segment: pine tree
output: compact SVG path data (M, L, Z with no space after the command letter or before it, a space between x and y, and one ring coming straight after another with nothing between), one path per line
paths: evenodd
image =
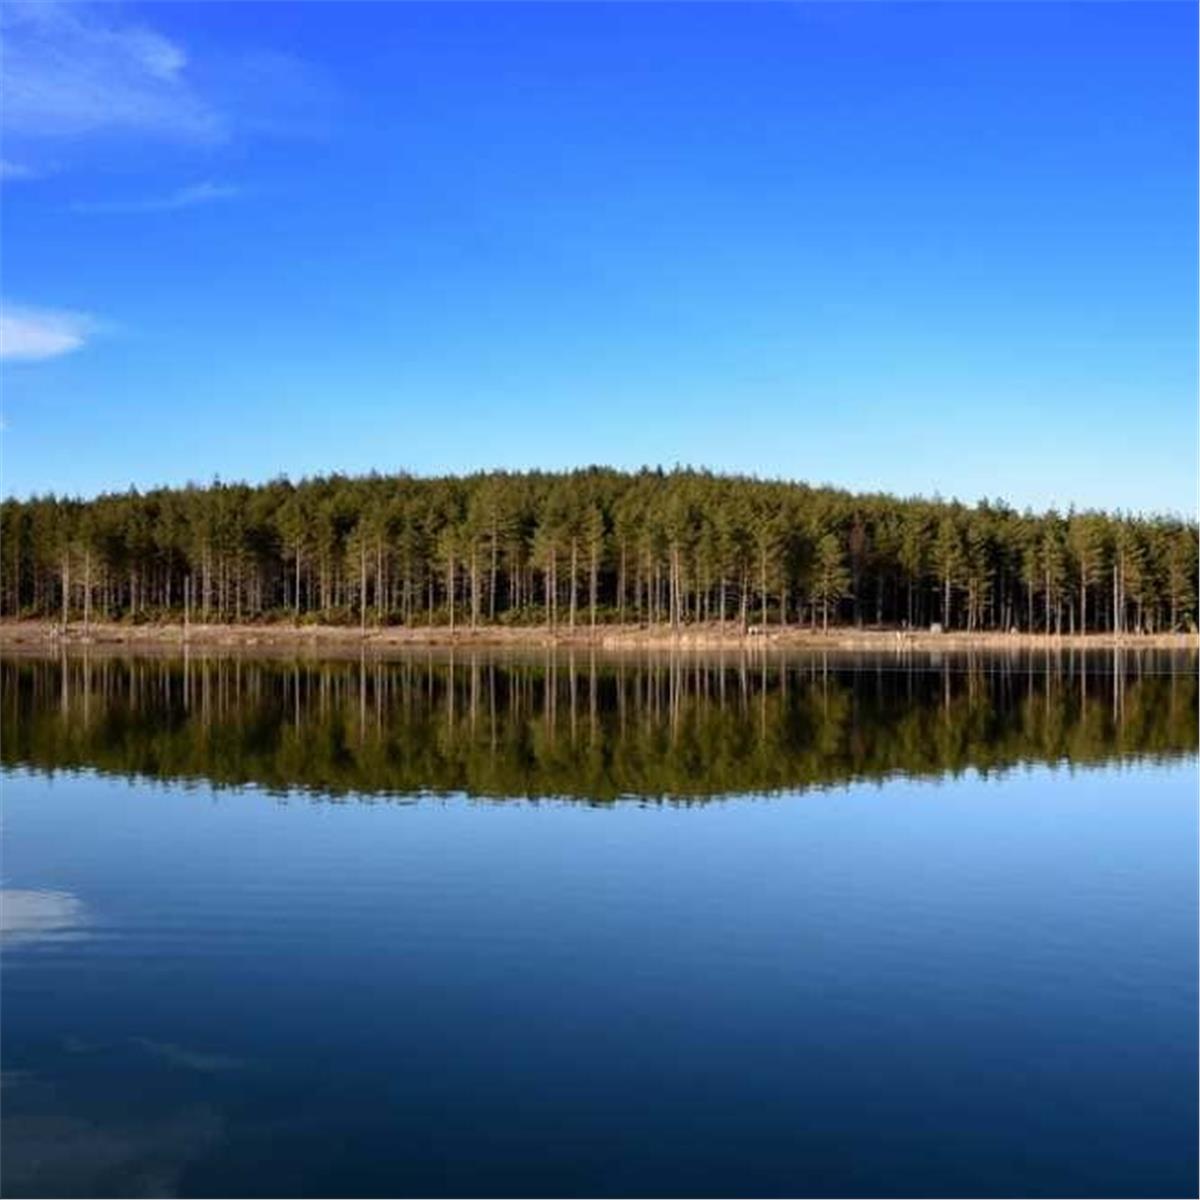
M830 533L823 536L818 544L813 580L813 596L821 605L823 630L828 630L830 604L836 605L845 595L851 580L850 572L846 569L843 550L838 538Z

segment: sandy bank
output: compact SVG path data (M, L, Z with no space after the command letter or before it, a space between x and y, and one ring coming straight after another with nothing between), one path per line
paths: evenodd
M868 651L899 650L965 650L1153 648L1198 651L1200 638L1192 633L1062 635L909 631L841 627L825 632L778 626L746 632L733 623L672 628L625 625L561 627L457 627L433 626L372 628L324 626L192 624L185 630L182 624L135 625L112 623L72 623L65 631L55 622L1 621L0 649L42 649L65 645L95 645L136 648L168 648L187 643L195 646L336 651L364 647L379 653L415 647L452 645L518 648L585 646L606 649L660 648L664 650L741 648Z

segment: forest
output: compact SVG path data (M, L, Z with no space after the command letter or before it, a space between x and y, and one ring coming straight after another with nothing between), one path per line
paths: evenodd
M75 621L291 622L332 624L477 626L488 623L565 626L623 623L675 627L704 623L825 628L835 625L1039 632L1163 632L1197 627L1197 523L1175 517L1083 511L1020 512L999 501L975 504L871 494L685 469L630 472L594 467L569 472L481 473L463 477L341 476L111 493L89 500L48 495L0 506L0 616Z

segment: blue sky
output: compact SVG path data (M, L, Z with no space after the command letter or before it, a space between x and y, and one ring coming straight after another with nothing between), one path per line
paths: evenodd
M2 139L3 491L19 495L290 474L679 463L903 493L1192 513L1197 485L1197 12L1190 3L944 4L38 4L5 3Z

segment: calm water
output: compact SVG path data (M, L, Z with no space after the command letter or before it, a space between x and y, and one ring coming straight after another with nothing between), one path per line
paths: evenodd
M482 656L380 662L88 657L0 662L0 758L4 770L3 1185L5 1195L1194 1195L1197 1187L1197 689L1195 661L1161 655L985 658L505 659Z

